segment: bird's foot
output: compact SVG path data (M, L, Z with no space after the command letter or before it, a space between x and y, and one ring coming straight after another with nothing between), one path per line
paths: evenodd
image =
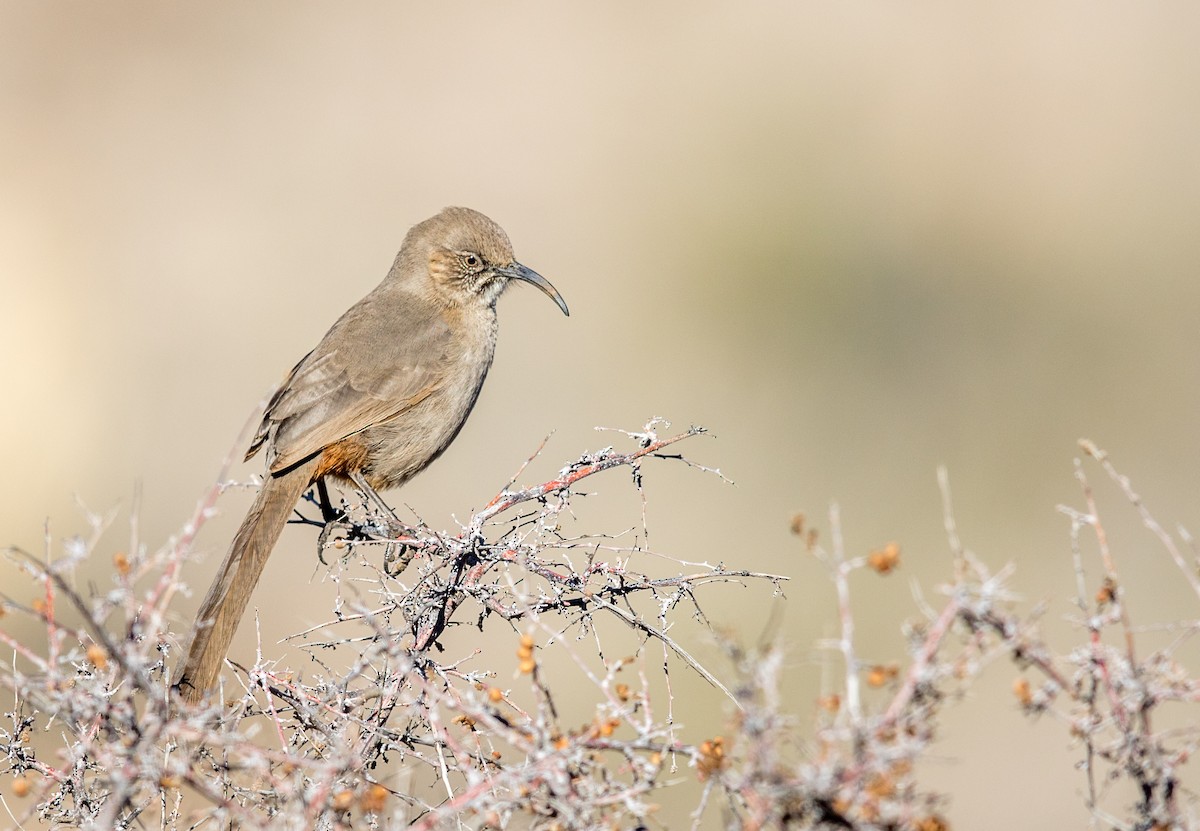
M339 519L326 522L318 538L318 559L324 565L329 565L324 556L327 547L332 547L340 551L347 549L353 542L368 540L372 538L362 527L356 524Z
M329 565L324 556L327 548L331 547L339 551L345 550L355 542L368 541L379 541L381 537L365 526L341 520L333 520L325 524L318 538L318 558L323 565ZM387 541L385 536L383 567L385 575L389 577L396 577L406 569L414 557L416 549L412 546L397 541Z
M385 547L383 565L385 575L389 577L396 577L404 571L411 562L415 554L415 549L411 546L396 542L388 542Z

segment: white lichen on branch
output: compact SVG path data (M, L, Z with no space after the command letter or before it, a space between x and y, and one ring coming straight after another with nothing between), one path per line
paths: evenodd
M770 591L786 577L679 562L675 574L652 574L641 566L665 558L637 544L622 548L618 535L566 533L576 483L615 468L634 469L663 457L663 450L704 431L695 427L675 435L638 442L628 453L609 448L580 456L549 481L520 488L512 481L455 533L404 525L386 507L350 496L345 523L320 537L339 591L331 620L296 637L315 659L304 673L283 667L262 646L252 667L231 663L218 695L202 708L186 708L168 692L178 633L170 632L170 606L195 537L227 482L211 488L180 537L152 551L138 540L111 555L113 588L82 593L74 588L73 569L86 558L104 556L104 523L93 521L91 537L66 542L67 556L38 558L13 551L39 592L30 605L5 595L4 610L38 621L48 634L44 651L0 632L15 657L0 679L16 696L0 733L5 769L23 799L4 801L16 821L108 828L144 824L183 829L205 819L241 827L432 827L464 821L504 827L516 816L531 816L568 827L595 827L615 817L642 819L655 810L648 795L665 784L662 771L702 757L653 706L643 655L586 660L579 643L562 635L572 629L594 632L603 619L634 629L643 648L658 643L682 665L723 686L669 631L677 609L700 609L698 594L713 583L756 581ZM585 726L564 724L555 704L555 685L538 658L546 648L571 654L595 688L594 716ZM443 639L457 625L508 633L518 646L518 686L502 688L503 668L476 655L444 652ZM62 744L48 749L34 738L52 723L63 733ZM354 651L348 667L325 661L326 650L345 645ZM442 784L441 792L405 788L404 783L423 774ZM390 552L394 568L378 567L380 551ZM347 567L357 564L351 588L343 578Z
M916 617L898 624L906 653L868 662L857 640L851 576L890 579L909 554L893 541L870 551L848 551L836 508L829 513L828 549L813 523L798 516L791 525L805 551L824 565L837 606L836 635L820 645L840 672L815 702L799 702L785 689L783 645L740 646L748 633L718 634L733 671L703 666L675 625L684 616L707 623L701 597L734 583L777 594L786 576L725 567L701 555L673 557L647 546L643 466L677 461L724 479L721 472L683 457L676 445L704 431L699 427L664 437L657 418L638 431L618 431L633 448L585 452L540 484L518 486L528 461L488 504L450 531L400 521L390 510L352 491L342 497L345 520L323 529L318 542L333 588L329 619L288 638L312 659L301 669L282 664L278 650L261 644L252 665L229 663L219 694L202 707L183 706L169 692L179 638L171 608L197 535L230 482L224 470L177 538L155 548L141 540L135 512L127 546L111 547L112 517L87 514L88 533L40 556L9 551L30 579L32 593L7 586L0 598L0 640L12 653L0 669L0 684L13 696L0 721L0 803L15 824L101 828L518 828L675 827L657 815L661 789L689 780L698 788L690 822L737 828L942 830L957 798L922 786L919 766L940 736L943 708L960 701L985 669L1009 661L1018 671L1011 686L1016 705L1044 726L1065 725L1078 749L1085 817L1094 829L1196 828L1195 802L1183 774L1200 741L1200 728L1159 725L1160 708L1200 701L1200 684L1176 653L1200 627L1196 619L1133 625L1132 604L1082 460L1076 467L1084 505L1064 508L1075 575L1077 639L1059 648L1041 634L1038 607L1024 612L1011 586L1012 566L992 570L960 540L945 472L939 472L949 553L946 584L918 596ZM642 528L612 532L580 527L572 509L581 482L619 468L632 475L593 480L638 490ZM676 724L671 671L694 672L735 701L726 730ZM1086 442L1084 446L1189 585L1200 596L1190 535L1170 536L1103 452ZM112 563L110 585L79 589L75 569L100 557ZM507 645L498 653L454 637L457 631L481 631ZM1138 638L1149 629L1179 633L1167 647L1147 652ZM631 632L636 649L613 656L613 632ZM12 620L37 626L36 638L13 636ZM1134 784L1132 802L1114 798L1113 782ZM563 666L574 669L588 696L563 680ZM797 714L817 711L811 726Z

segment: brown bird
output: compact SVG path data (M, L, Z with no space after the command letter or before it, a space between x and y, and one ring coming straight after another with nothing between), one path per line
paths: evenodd
M494 221L474 210L453 206L410 229L390 271L380 285L340 317L317 346L296 365L272 397L245 459L266 447L269 474L239 529L196 617L187 654L175 684L187 701L198 701L215 682L233 636L272 549L300 496L327 475L379 490L398 487L435 460L459 433L477 398L493 358L497 332L496 301L512 279L537 285L568 315L567 305L549 281L515 260L508 236Z

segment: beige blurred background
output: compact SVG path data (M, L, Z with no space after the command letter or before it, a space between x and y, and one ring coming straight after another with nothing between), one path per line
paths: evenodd
M105 553L124 545L135 489L140 488L143 539L157 546L183 526L257 402L342 311L383 277L407 227L450 203L481 208L508 229L520 259L552 279L572 306L566 320L539 293L517 289L502 299L499 355L480 403L459 440L439 463L394 497L440 527L484 504L548 432L556 431L536 476L609 441L593 425L636 428L652 415L707 425L719 438L685 448L694 460L723 469L737 486L665 464L647 469L651 544L664 552L792 575L785 602L763 587L713 589L701 598L710 617L754 641L781 614L796 714L808 720L826 668L811 644L832 631L830 586L787 531L793 510L818 518L837 499L851 553L898 539L906 558L898 576L855 580L866 657L900 656L899 623L915 613L909 580L931 593L949 571L935 468L949 466L964 541L997 568L1012 561L1025 603L1050 602L1047 627L1065 640L1073 582L1061 502L1080 503L1071 468L1080 435L1104 445L1166 525L1198 522L1200 178L1199 11L1193 4L711 3L514 4L114 3L5 2L0 8L0 424L7 466L0 484L0 541L40 551L46 519L55 540L86 529L76 502L120 512ZM1086 827L1075 749L1060 724L1022 719L1007 691L1014 670L999 664L948 719L927 782L952 794L946 812L955 828ZM1141 623L1196 615L1194 600L1111 488L1101 488ZM292 560L276 557L257 599L266 643L328 615L329 590L299 529ZM232 493L199 539L204 554L187 577L202 593L248 500ZM698 685L684 694L680 718L703 738L727 715L720 700ZM623 473L592 489L615 493L609 530L636 523ZM712 642L694 634L696 655L725 671ZM682 821L686 807L668 805L666 826ZM3 584L26 592L4 564ZM179 602L182 628L196 597ZM91 571L103 587L108 561Z

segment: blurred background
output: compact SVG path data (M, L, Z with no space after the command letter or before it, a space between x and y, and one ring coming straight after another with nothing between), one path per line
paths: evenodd
M555 434L524 480L543 478L583 451L619 441L592 427L638 428L652 415L708 426L716 436L683 448L694 461L721 468L737 485L666 463L646 469L651 546L668 554L791 575L784 600L761 586L715 588L700 598L709 617L754 643L777 617L801 725L838 666L812 646L833 631L832 587L787 529L798 509L828 534L827 507L836 499L852 555L898 540L904 555L899 574L855 577L863 653L869 660L901 657L900 623L917 615L911 584L931 596L950 572L935 467L948 466L963 542L997 569L1011 561L1024 608L1047 601L1046 630L1068 649L1073 574L1062 503L1081 504L1072 464L1082 435L1105 447L1165 525L1199 526L1200 309L1198 8L1191 4L1017 3L793 3L425 4L6 2L0 10L0 429L8 467L0 482L0 542L36 551L87 528L81 508L118 511L110 546L124 546L137 489L142 539L157 546L181 530L261 399L341 312L383 278L407 227L451 203L479 208L507 228L519 258L554 281L572 307L567 320L541 294L519 287L502 298L498 356L476 412L448 454L393 498L440 528L482 506L551 430ZM1023 719L1009 691L1015 670L1001 663L950 713L925 781L952 794L945 813L955 828L1000 828L1036 817L1041 827L1084 827L1078 752L1060 724ZM1198 616L1188 590L1107 482L1098 488L1138 624ZM330 590L312 557L311 529L291 530L257 594L265 643L328 616ZM203 533L178 618L184 630L249 499L229 492ZM729 709L699 683L681 693L680 719L694 741L717 732ZM624 473L590 488L616 494L607 530L641 523ZM719 674L728 671L711 639L697 633L691 645ZM245 626L234 648L249 655L254 634ZM0 583L27 592L6 562ZM102 587L111 564L105 557L90 572ZM667 827L688 808L666 806Z

